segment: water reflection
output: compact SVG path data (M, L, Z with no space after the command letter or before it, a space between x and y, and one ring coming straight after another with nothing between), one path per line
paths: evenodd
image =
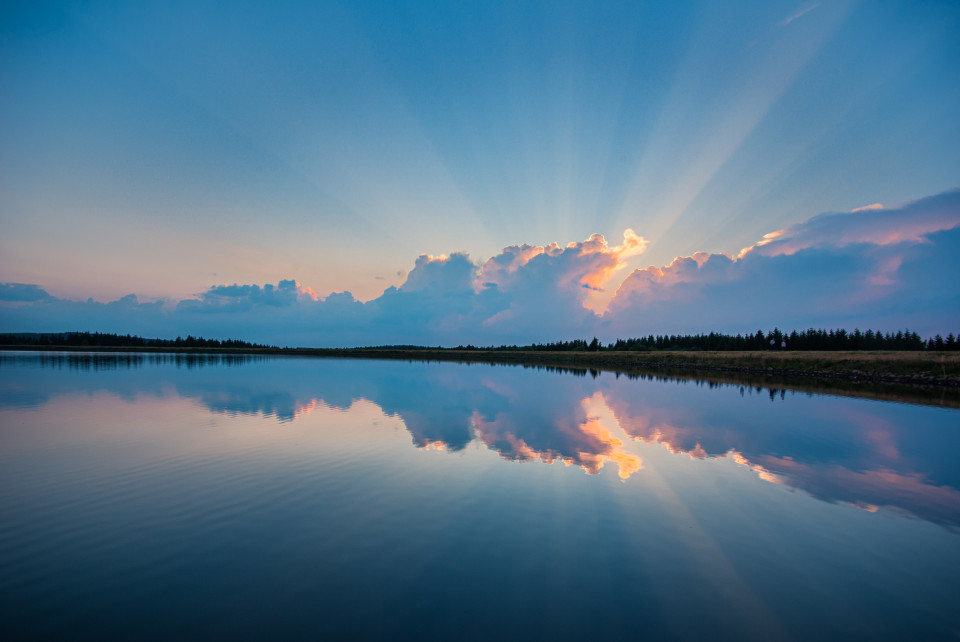
M559 460L568 465L577 465L588 474L597 474L608 460L618 466L619 476L624 481L643 466L639 456L624 449L624 442L616 437L597 415L591 412L592 406L603 403L601 392L577 402L571 398L568 404L554 404L532 408L533 412L520 413L512 410L487 416L476 410L473 415L471 425L480 441L506 459L514 461L539 461L549 464ZM512 397L511 410L525 405L523 400L509 391L503 391L503 395Z
M821 500L847 503L873 512L882 506L941 524L960 525L960 478L952 461L960 443L956 430L950 428L956 422L956 411L877 402L864 402L832 397L811 398L782 391L768 398L784 401L779 409L750 403L740 409L727 395L702 403L688 404L668 389L658 397L632 396L615 387L604 394L618 424L633 440L661 445L673 453L700 459L729 457L755 471L762 480L801 489Z
M128 369L159 365L173 365L177 367L196 368L208 366L222 366L241 365L261 361L266 357L259 355L237 354L169 353L140 353L118 352L88 353L53 352L41 352L33 355L9 354L0 357L0 363L25 365L35 360L41 367L75 370L79 371Z
M572 465L593 476L610 467L622 481L643 478L644 458L660 450L695 460L728 460L752 470L760 480L798 489L822 501L902 514L953 527L960 525L960 475L953 462L960 449L955 410L797 393L786 389L644 377L622 377L590 370L540 367L538 372L514 367L220 355L104 354L7 354L1 355L0 406L35 409L61 395L107 393L131 401L147 397L191 399L214 413L230 416L264 416L282 423L297 421L319 406L348 411L361 399L376 405L385 416L401 420L416 448L457 452L479 443L506 461Z

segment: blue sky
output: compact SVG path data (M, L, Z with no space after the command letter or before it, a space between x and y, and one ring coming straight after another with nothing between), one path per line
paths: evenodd
M391 285L401 293L420 256L466 254L475 278L484 262L511 246L580 243L600 233L610 248L619 247L628 227L645 240L642 251L616 252L617 273L601 283L582 273L577 284L591 287L573 317L590 305L585 321L555 331L589 329L633 269L667 265L698 252L736 256L774 231L796 228L823 212L841 213L877 203L911 217L916 202L960 188L960 5L950 2L820 2L716 3L493 3L368 2L200 3L6 2L0 15L0 282L36 286L58 301L108 303L134 293L139 304L159 302L169 320L155 331L171 331L178 301L199 300L215 286L279 284L292 279L321 299L347 290L361 302L376 302ZM0 328L20 331L44 316L21 300L0 309ZM958 313L955 293L932 309L948 320ZM892 292L883 323L909 322L889 311L906 305ZM817 317L834 326L853 319L849 311ZM557 283L566 268L542 268ZM950 231L956 204L939 228ZM918 247L936 246L925 236L912 242ZM278 320L270 336L284 336Z

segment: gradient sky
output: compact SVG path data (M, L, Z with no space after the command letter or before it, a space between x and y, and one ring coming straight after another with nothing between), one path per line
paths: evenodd
M646 240L644 247L619 253L620 276L590 291L587 303L601 310L633 268L660 267L698 252L736 256L771 232L799 227L823 212L846 212L876 203L909 216L913 203L960 188L960 4L953 2L560 2L258 2L5 2L0 9L0 283L34 285L57 300L110 302L132 293L142 302L163 301L166 309L223 285L299 283L321 297L348 290L360 301L376 300L389 285L403 288L418 256L467 253L475 268L511 245L583 242L596 232L618 247L627 227ZM3 330L29 331L22 314L0 310ZM956 198L937 232L956 227ZM940 310L948 320L959 308L954 295ZM901 321L888 309L885 324Z

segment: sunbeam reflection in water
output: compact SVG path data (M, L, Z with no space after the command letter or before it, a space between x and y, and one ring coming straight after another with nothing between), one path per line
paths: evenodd
M241 637L285 636L490 638L615 636L692 639L945 638L960 630L952 605L960 602L960 490L958 410L842 397L674 381L543 372L520 368L368 360L1 353L0 369L0 612L13 638L68 637L79 631L102 638Z

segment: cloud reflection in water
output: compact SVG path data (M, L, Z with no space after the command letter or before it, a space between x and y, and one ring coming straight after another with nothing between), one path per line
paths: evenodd
M573 377L513 368L468 365L288 358L184 358L167 355L7 355L2 358L31 364L15 382L4 377L0 405L20 408L41 405L62 394L105 391L129 401L144 396L190 398L217 415L259 415L282 422L298 421L320 405L349 413L358 401L367 400L386 416L400 419L416 448L457 452L476 442L511 462L562 463L595 476L609 463L622 481L642 476L644 449L659 448L696 460L727 459L753 470L761 480L799 489L822 501L847 504L871 511L883 509L954 527L960 526L960 477L949 454L960 449L960 435L952 428L956 410L769 390L744 395L741 386L639 380L605 374ZM53 370L97 375L80 377L49 376Z

